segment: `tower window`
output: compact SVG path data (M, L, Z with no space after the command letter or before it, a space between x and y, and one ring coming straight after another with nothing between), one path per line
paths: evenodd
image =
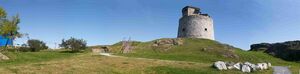
M207 31L207 28L203 29L206 31Z
M183 28L182 31L183 33L185 30L185 28Z

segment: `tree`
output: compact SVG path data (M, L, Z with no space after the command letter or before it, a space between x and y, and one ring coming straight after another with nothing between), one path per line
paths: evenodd
M7 19L6 17L6 13L4 9L2 8L0 8L0 21L1 19L0 24L0 35L1 35L6 38L8 38L5 45L7 47L9 40L14 40L16 38L21 37L21 33L20 35L19 30L18 24L20 23L19 15L13 16L12 19Z
M30 39L32 40L28 40L27 43L30 49L30 51L34 52L46 49L48 49L48 45L47 47L46 44L42 41L35 39Z
M5 10L4 9L0 7L0 19L6 18L6 14L7 15Z
M6 48L10 39L13 40L16 38L21 37L21 35L18 31L19 29L18 25L20 21L19 17L17 16L19 15L15 16L14 16L12 20L5 19L3 20L1 25L0 26L0 31L1 29L0 33L3 37L8 38L6 42L6 46L5 44Z
M65 41L63 38L61 45L60 43L60 47L62 47L66 49L71 49L71 51L75 52L79 52L80 50L84 50L86 48L86 44L87 44L85 40L81 39L77 39L72 37L71 38Z

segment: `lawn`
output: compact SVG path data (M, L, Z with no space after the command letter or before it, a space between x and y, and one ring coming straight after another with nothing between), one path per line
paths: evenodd
M147 73L145 74L161 73L161 71L157 71L156 68L164 67L170 67L178 69L185 68L189 69L206 67L210 65L208 64L199 63L187 62L174 62L155 60L138 59L132 58L112 57L108 57L96 55L92 55L91 53L69 53L53 52L46 51L44 52L28 52L24 53L22 52L14 53L10 52L5 54L13 55L15 57L11 60L1 62L0 73L6 74L15 73L27 73L25 74L32 73L36 73L38 74L43 73L74 74L90 73L105 74L138 74Z
M65 53L58 51L42 51L40 52L3 52L3 54L7 55L10 59L11 60L4 61L0 61L0 65L1 67L6 66L17 65L21 64L25 64L39 62L54 60L59 59L63 59L71 57L75 55L76 55L78 54L69 53Z

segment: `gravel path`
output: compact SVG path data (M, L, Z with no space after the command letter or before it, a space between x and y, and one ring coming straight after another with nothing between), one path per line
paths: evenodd
M273 74L292 74L290 70L289 71L288 67L282 66L273 66L274 71Z

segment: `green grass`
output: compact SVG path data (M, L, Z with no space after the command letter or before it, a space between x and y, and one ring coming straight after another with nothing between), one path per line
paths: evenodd
M135 49L133 49L133 53L125 54L117 54L120 55L130 57L138 57L156 59L170 60L181 61L197 62L202 63L211 64L216 61L225 61L242 62L246 62L246 61L254 63L265 62L270 62L274 65L283 66L290 66L293 73L297 73L299 71L300 67L300 63L292 62L285 61L274 57L269 55L262 52L245 51L238 48L228 46L218 42L210 40L202 39L184 39L184 45L180 46L173 46L169 49L166 51L157 51L157 49L151 47L151 42L149 42L141 43L135 46ZM168 72L170 68L171 73L173 74L173 70L175 70L178 68L171 68L161 67L164 69ZM237 58L229 57L224 56L224 54L233 54L238 56ZM208 70L203 72L211 72L211 69ZM181 74L181 72L174 72L174 74L178 73ZM189 71L185 69L181 71ZM196 74L199 72L195 70ZM205 48L207 50L201 50ZM272 73L268 71L267 73ZM157 70L160 71L161 69ZM198 69L198 70L202 71L199 69ZM192 71L190 71L190 72L194 72Z
M134 53L126 54L120 54L120 55L132 57L138 57L149 58L158 59L171 60L188 61L197 62L208 63L220 60L231 61L240 61L235 59L237 58L230 58L224 57L220 54L227 53L233 53L233 54L235 53L230 51L237 50L242 51L242 50L235 48L229 49L225 49L223 45L217 42L209 40L201 39L185 39L184 41L184 45L180 46L175 46L170 49L169 49L166 51L156 51L150 47L149 47L151 44L151 42L142 43L136 46L134 50ZM207 51L203 51L204 47L206 50Z
M1 62L0 71L1 74L12 74L10 73L16 74L20 73L21 74L54 74L52 73L59 74L84 74L86 73L91 74L89 73L96 74L148 74L154 74L152 73L157 71L149 68L153 68L163 66L173 66L181 68L184 67L200 67L198 68L204 67L202 64L198 63L178 62L174 62L160 61L154 60L140 59L121 57L107 57L103 56L91 55L91 53L70 53L52 52L47 51L43 52L22 52L18 53L8 52L9 56L16 56L12 59L7 61L3 61ZM52 56L55 55L57 56Z
M0 60L0 65L1 67L6 66L15 65L24 64L33 63L47 61L58 59L62 59L74 56L75 55L77 54L71 53L64 53L56 51L42 51L40 52L4 52L4 54L8 56L10 59L11 60L1 61Z
M215 69L211 67L206 67L190 68L175 67L167 66L157 66L155 67L151 67L147 69L151 72L152 71L156 72L154 73L165 74L221 74L219 73L224 74L246 74L242 72L241 71L233 70L220 71ZM267 70L261 71L252 72L252 74L272 74L272 69Z
M283 66L289 66L293 73L293 74L297 74L300 68L300 64L295 62L291 62L282 60L261 52L246 51L236 48L214 41L203 39L184 39L184 44L180 46L172 46L170 49L166 50L159 48L152 48L152 41L148 42L136 42L134 45L134 49L132 53L124 54L116 53L120 51L121 43L112 46L114 52L118 55L126 56L128 57L109 57L93 55L90 50L83 51L80 53L71 53L65 52L66 50L51 51L31 52L2 52L10 58L10 60L4 61L0 61L0 73L3 74L15 73L34 74L54 73L59 74L72 74L76 73L80 74L84 73L101 74L220 74L218 73L227 74L244 74L240 71L235 70L219 71L213 68L212 67L212 63L220 60L224 61L243 62L247 61L255 63L262 62L270 62L274 65ZM251 74L272 74L272 69L269 70L254 72ZM224 54L233 54L239 57L232 57L224 56ZM137 59L135 57L149 58L151 59Z
M217 71L207 70L210 68L202 69L195 69L191 68L193 69L183 68L175 68L167 66L159 66L155 67L152 67L148 69L152 71L153 69L156 73L165 74L218 74L218 72Z

